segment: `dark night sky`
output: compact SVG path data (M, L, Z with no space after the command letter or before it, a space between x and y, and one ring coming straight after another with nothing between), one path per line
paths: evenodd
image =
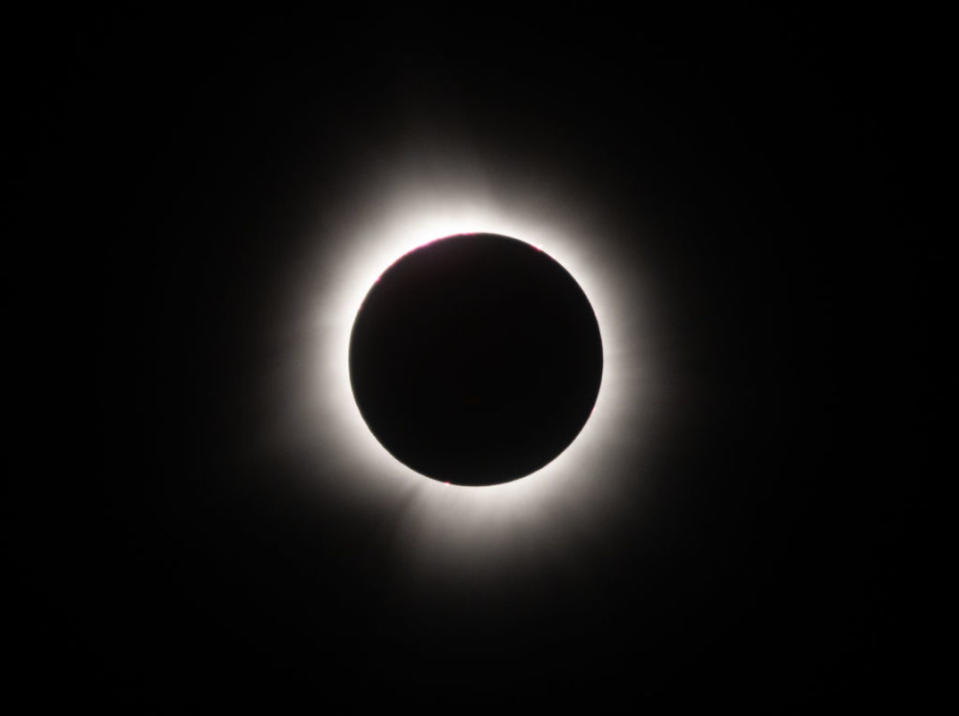
M924 471L919 380L911 361L924 350L922 227L911 211L932 86L920 24L915 18L785 14L607 17L584 5L561 11L473 8L289 15L167 13L148 9L19 19L7 28L8 110L18 127L8 165L13 230L25 237L8 253L28 349L22 386L39 440L7 486L6 516L15 681L37 698L170 708L202 702L369 706L383 700L447 707L587 704L729 703L780 710L824 703L869 704L914 697L917 687L906 540L914 479ZM624 465L624 479L651 479L655 496L642 510L583 537L574 560L544 563L482 586L407 580L396 563L389 515L308 501L281 486L316 469L294 455L248 461L238 447L256 440L262 421L262 378L277 350L270 328L283 319L285 287L308 252L305 228L411 133L466 137L492 162L586 186L623 237L616 261L641 261L657 285L658 346L684 404L648 462Z

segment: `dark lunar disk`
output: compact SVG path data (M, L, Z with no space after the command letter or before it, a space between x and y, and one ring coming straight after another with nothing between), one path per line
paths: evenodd
M602 371L602 346L597 320L583 291L569 273L548 255L516 239L490 234L452 236L426 245L403 256L384 273L366 296L353 326L349 356L352 390L362 415L374 435L393 456L417 472L441 481L476 486L505 482L530 474L555 459L575 438L589 417L598 393Z

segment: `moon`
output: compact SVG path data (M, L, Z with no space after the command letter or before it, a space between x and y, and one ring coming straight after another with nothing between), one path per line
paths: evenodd
M466 486L486 486L515 480L538 470L556 458L573 442L590 416L600 388L603 366L603 348L598 321L586 296L571 274L543 251L517 239L487 232L444 237L405 254L383 273L366 295L351 331L349 357L350 381L356 403L369 429L388 452L412 470L439 481Z

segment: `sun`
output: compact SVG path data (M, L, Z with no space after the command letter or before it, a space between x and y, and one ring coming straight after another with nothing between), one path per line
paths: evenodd
M300 312L308 317L308 338L301 357L309 368L309 383L293 398L303 449L317 468L317 488L325 497L359 500L388 511L402 503L401 531L413 552L460 559L494 555L512 540L534 541L548 538L558 519L597 520L616 498L626 443L632 456L647 421L652 368L640 347L645 297L636 280L636 269L621 260L612 237L604 236L601 221L591 222L597 204L558 196L552 201L542 199L551 192L531 181L481 181L468 170L454 180L427 173L395 169L385 182L371 182L364 192L345 203L336 217L325 217L316 244L320 247L301 297ZM546 466L520 480L482 487L457 486L427 479L397 461L379 444L362 419L351 390L348 359L351 328L365 296L381 274L406 253L445 237L468 233L488 233L514 237L547 253L576 279L594 309L603 344L603 375L593 412L573 444Z

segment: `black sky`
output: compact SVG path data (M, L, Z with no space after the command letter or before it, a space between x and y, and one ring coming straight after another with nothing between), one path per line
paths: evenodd
M274 13L181 13L141 9L18 18L8 29L8 111L17 126L8 160L11 241L9 265L27 367L14 391L30 400L22 415L40 437L13 466L6 502L15 681L36 699L177 710L205 702L367 707L384 699L452 708L490 703L508 711L523 705L732 703L778 711L832 704L873 704L916 696L905 537L914 481L923 469L919 378L908 365L924 348L922 222L912 211L931 87L920 21L914 18L752 11L682 17L647 11L626 19L575 5L563 10L474 7ZM582 538L575 559L544 563L496 584L408 583L397 564L389 515L310 502L279 486L314 469L295 456L249 463L239 456L262 424L263 376L276 357L272 328L290 309L286 285L309 254L303 229L390 157L391 148L430 133L463 138L487 161L589 187L590 203L628 237L632 221L650 231L621 241L616 260L639 262L656 280L657 344L684 405L650 460L623 469L655 484L653 505Z

